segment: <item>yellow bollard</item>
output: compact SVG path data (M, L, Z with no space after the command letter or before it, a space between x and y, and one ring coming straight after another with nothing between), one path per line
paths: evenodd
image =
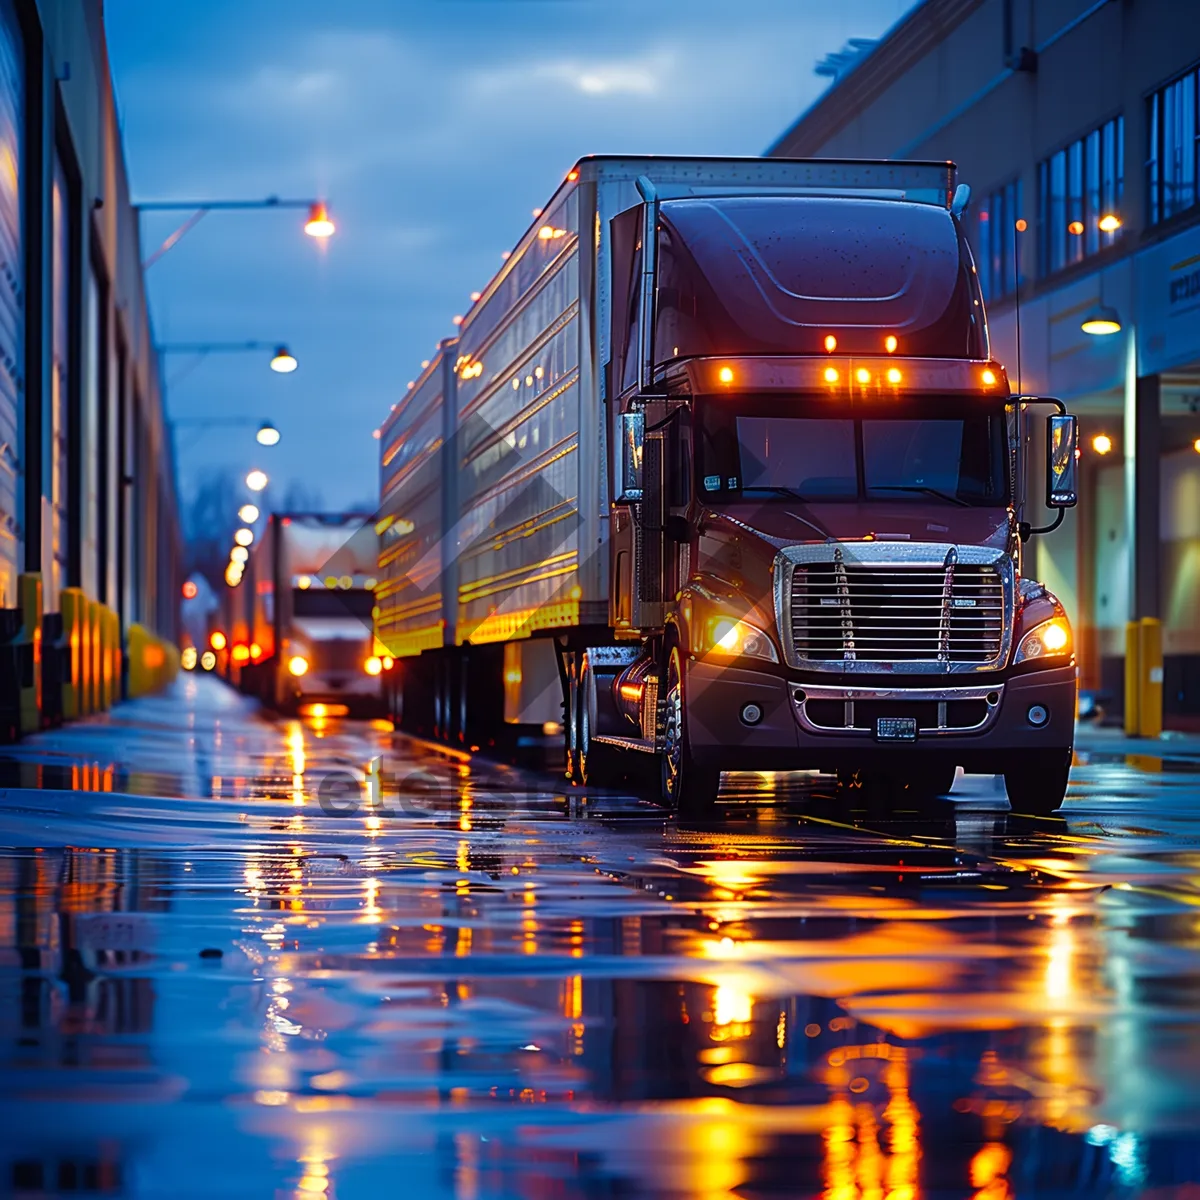
M34 732L39 728L41 720L42 693L42 579L39 573L25 573L18 576L18 604L22 617L22 626L16 640L19 646L19 700L20 728L22 733Z
M89 675L89 710L94 713L104 711L103 694L103 647L102 606L98 601L90 600L88 606L91 651Z
M118 656L120 652L121 629L115 612L110 608L104 608L104 709L112 708L116 701L116 692L120 683L121 673L118 666Z
M60 595L60 608L63 624L63 635L69 648L66 675L62 684L62 714L64 720L73 720L85 715L87 710L84 692L85 664L87 641L86 599L82 591L76 588L64 588Z
M145 694L148 689L145 666L145 655L148 639L147 632L141 625L134 623L128 628L129 681L129 697L135 698Z
M117 612L111 611L110 616L112 633L111 638L112 674L111 697L114 705L123 699L123 665L124 651L120 618Z
M1127 736L1138 736L1140 728L1139 703L1141 693L1139 664L1140 658L1140 646L1139 625L1138 621L1131 621L1126 624L1125 639L1124 731Z
M1142 737L1160 738L1163 727L1163 685L1164 681L1161 620L1145 617L1139 621L1138 634L1139 695L1138 704L1139 731Z

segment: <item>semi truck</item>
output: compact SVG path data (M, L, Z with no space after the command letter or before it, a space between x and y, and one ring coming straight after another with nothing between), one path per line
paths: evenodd
M279 712L297 712L318 704L329 714L376 716L384 711L385 656L376 653L373 622L377 538L370 513L279 512L270 514L248 560L242 584L233 591L243 608L230 623L235 645L248 648L240 674L240 686Z
M1064 798L1073 746L1076 680L1072 627L1060 601L1031 575L1030 538L1056 527L1076 498L1076 421L1055 398L1016 394L991 350L982 293L962 221L970 197L951 162L586 157L573 166L461 322L457 337L443 341L382 423L377 638L398 661L399 727L474 746L495 741L498 730L561 732L568 775L579 784L612 785L649 767L664 804L693 815L714 809L723 772L813 770L834 774L843 793L865 786L887 796L944 794L958 769L1002 775L1014 808L1050 813Z

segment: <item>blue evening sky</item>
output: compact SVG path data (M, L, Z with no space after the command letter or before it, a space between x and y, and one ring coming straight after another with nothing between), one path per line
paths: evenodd
M180 429L178 445L185 497L203 473L221 465L268 470L277 502L293 480L319 492L328 508L375 498L378 444L370 434L480 287L573 162L584 153L759 154L827 84L813 73L814 62L852 37L877 37L908 11L909 0L264 0L105 0L107 29L134 199L327 197L339 232L324 246L302 236L298 212L210 214L150 271L152 316L159 341L286 340L301 363L290 377L271 373L265 355L167 359L168 407L173 417L244 415L270 417L285 435L274 450L256 447L251 429ZM147 254L179 223L174 214L148 214L143 228Z

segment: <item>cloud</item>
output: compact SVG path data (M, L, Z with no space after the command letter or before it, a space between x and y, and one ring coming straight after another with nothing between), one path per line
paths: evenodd
M265 380L244 361L205 360L169 398L177 415L190 415L215 399L223 411L262 411L284 431L273 476L319 479L329 503L354 500L377 469L371 431L476 289L482 288L567 168L584 153L758 153L821 89L810 63L852 35L875 35L894 20L910 0L843 0L836 6L786 0L620 0L564 5L436 3L407 0L208 0L202 5L164 5L158 0L105 0L134 192L140 196L325 196L340 229L321 253L283 213L213 214L155 267L150 280L155 323L162 340L282 338L295 348L303 367L285 380ZM213 437L182 457L189 478L222 454L222 440ZM146 216L146 243L170 233L166 218Z
M523 66L507 66L480 71L473 76L472 85L476 93L491 96L520 91L539 91L544 94L547 86L561 85L587 96L654 96L670 81L674 67L674 56L665 52L638 58L572 58Z

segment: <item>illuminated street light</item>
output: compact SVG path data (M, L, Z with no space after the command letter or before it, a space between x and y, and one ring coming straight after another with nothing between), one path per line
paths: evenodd
M263 471L256 469L249 472L245 478L245 484L252 492L260 492L265 489L268 483L268 477Z
M252 524L259 518L260 510L254 504L248 503L241 506L238 512L239 519L246 525Z
M228 643L225 634L219 630L214 630L210 636L209 641L211 647L215 650L219 651L224 649Z
M284 199L277 196L270 196L262 200L154 201L133 204L138 215L146 211L173 211L191 213L184 222L166 238L156 251L145 260L142 267L147 270L172 248L211 211L276 209L302 209L308 212L303 231L314 239L323 240L329 238L337 228L330 218L326 204L320 200Z
M1081 330L1085 333L1095 336L1104 336L1114 334L1120 331L1122 327L1119 316L1115 308L1107 305L1099 305L1090 311L1081 324Z
M227 567L225 573L225 581L229 587L234 588L240 584L242 577L242 571L239 565L231 562Z
M237 545L243 547L248 547L253 543L254 535L251 529L243 527L238 529L234 535L234 540Z
M155 348L160 355L177 354L188 354L203 357L216 353L226 354L239 353L259 353L270 351L272 356L269 361L271 369L279 373L290 373L297 368L298 362L285 344L258 340L211 342L184 342L160 344Z
M272 370L278 373L286 374L294 372L298 366L298 362L285 345L279 345L275 349L270 365ZM278 432L277 431L275 440L278 441ZM275 444L272 442L266 442L262 444ZM259 441L263 440L260 435Z
M261 424L256 434L256 439L259 444L265 446L273 446L278 444L281 438L280 431L272 424L268 421Z
M248 561L249 555L249 550L244 546L240 545L236 545L231 549L230 556L231 562L236 564L243 565Z
M1098 226L1102 232L1111 233L1119 229L1122 225L1122 220L1118 215L1110 213L1104 215L1099 219Z
M1092 440L1092 448L1098 454L1105 455L1112 451L1113 445L1112 440L1107 434L1096 434Z
M335 232L336 226L329 216L326 205L321 202L316 202L310 206L308 218L304 226L305 233L311 237L318 239L327 239Z

